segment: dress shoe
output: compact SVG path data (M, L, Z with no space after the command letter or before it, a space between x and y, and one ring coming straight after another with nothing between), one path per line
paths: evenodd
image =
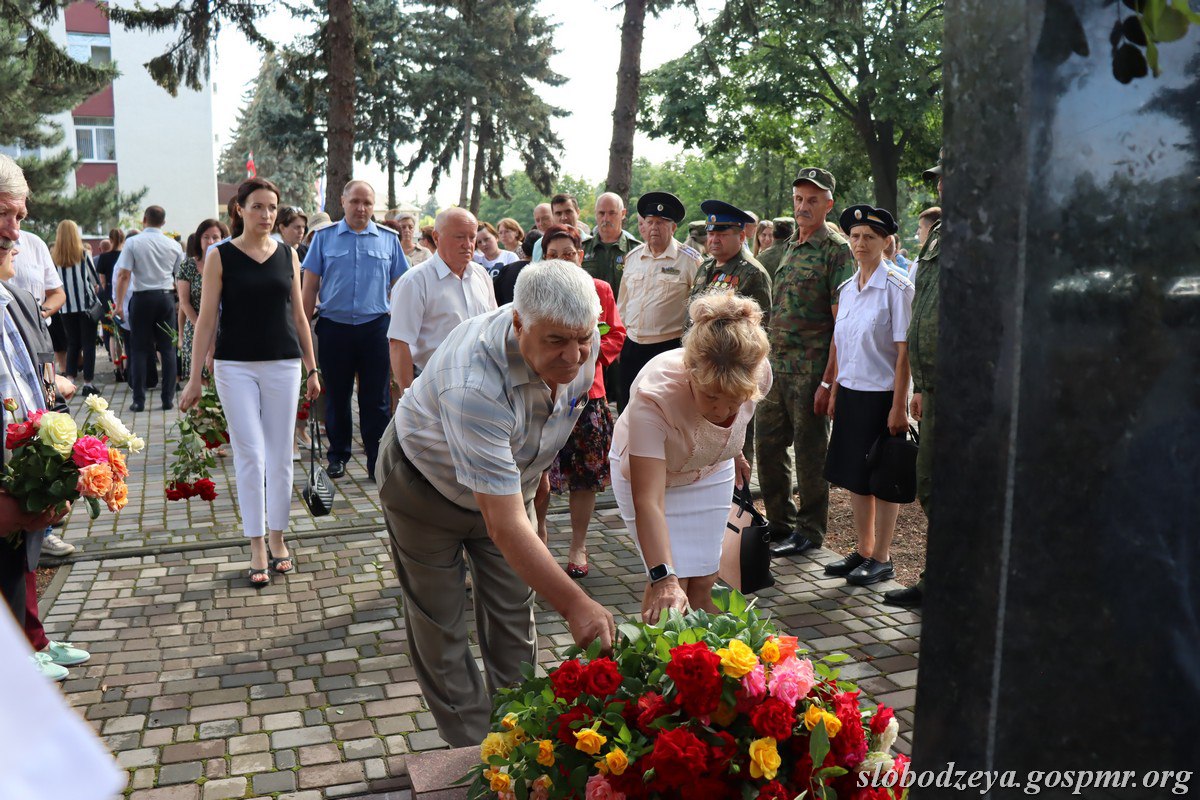
M770 549L773 556L792 556L801 554L818 547L817 544L799 532L793 532L788 538L778 543L772 544Z
M174 406L172 401L168 400L162 403L162 410L167 411L172 410Z
M333 461L328 464L327 473L331 479L337 479L343 477L345 474L345 462L337 461Z
M849 573L846 577L847 583L852 585L867 586L886 580L894 578L894 569L891 561L885 562L879 562L872 558L866 558L861 565Z
M140 403L133 403L129 408L130 411L135 412L140 412L144 411L144 404Z
M922 606L923 596L923 589L919 586L887 591L883 595L883 602L887 604L907 608L916 608Z
M866 558L861 556L856 550L849 555L839 560L828 563L825 568L824 575L832 577L844 577L865 562Z

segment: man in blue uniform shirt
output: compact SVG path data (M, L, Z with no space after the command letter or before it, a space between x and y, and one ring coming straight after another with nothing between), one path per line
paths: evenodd
M319 363L327 389L326 424L330 478L342 477L351 453L352 422L351 399L357 377L359 402L359 420L369 479L374 480L375 462L382 434L390 413L388 339L390 286L409 268L398 237L392 230L376 226L372 219L375 198L373 188L365 181L351 180L340 195L345 218L315 235L303 264L303 302L309 318L319 313L316 329L319 345Z

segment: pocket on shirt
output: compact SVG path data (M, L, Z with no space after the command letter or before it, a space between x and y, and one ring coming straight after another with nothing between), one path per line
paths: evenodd
M370 259L371 263L385 267L389 266L391 260L390 253L381 249L369 248L364 251L369 260Z
M330 250L325 252L324 255L326 261L336 261L349 258L350 256L350 249L340 249L338 250Z
M871 325L877 327L891 326L891 315L889 311L884 309L875 312L871 319Z

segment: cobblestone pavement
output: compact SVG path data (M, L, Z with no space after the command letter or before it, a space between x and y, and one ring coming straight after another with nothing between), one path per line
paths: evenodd
M423 703L408 659L399 594L377 506L362 464L351 464L348 480L338 481L342 508L335 521L314 521L297 505L292 538L299 568L261 591L246 585L247 557L231 501L232 465L224 460L217 503L165 503L160 487L164 456L161 441L172 414L156 411L134 415L120 410L150 445L134 469L144 469L144 485L131 486L137 502L116 518L106 514L85 530L86 515L74 519L65 534L81 551L58 572L41 605L50 637L71 641L92 651L92 661L74 669L63 687L67 697L101 735L131 779L125 796L134 800L223 800L230 798L397 800L406 796L405 756L444 746ZM775 562L777 587L762 593L757 603L814 651L849 653L840 673L876 700L896 706L903 731L899 749L909 750L918 660L920 615L880 605L880 592L897 584L852 589L839 579L824 579L820 568L836 554L820 550L816 555ZM602 505L595 514L590 540L591 573L581 584L619 617L638 614L643 580L640 559L615 510ZM542 605L537 616L544 664L555 663L571 639L561 617ZM565 513L551 513L551 542L559 561L565 563L569 524Z

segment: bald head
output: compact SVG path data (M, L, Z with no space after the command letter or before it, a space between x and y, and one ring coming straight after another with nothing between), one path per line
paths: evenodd
M542 233L553 223L553 215L550 203L542 203L535 206L533 214L536 229Z
M438 257L457 275L461 276L469 264L475 252L478 226L475 216L465 209L452 207L441 211L436 218L434 226Z
M345 221L352 230L361 231L365 229L372 219L374 210L375 194L371 185L364 180L350 180L342 190L341 200Z
M624 202L620 196L611 192L605 192L597 197L595 205L596 228L594 232L603 243L614 243L620 238L623 226L627 213Z

